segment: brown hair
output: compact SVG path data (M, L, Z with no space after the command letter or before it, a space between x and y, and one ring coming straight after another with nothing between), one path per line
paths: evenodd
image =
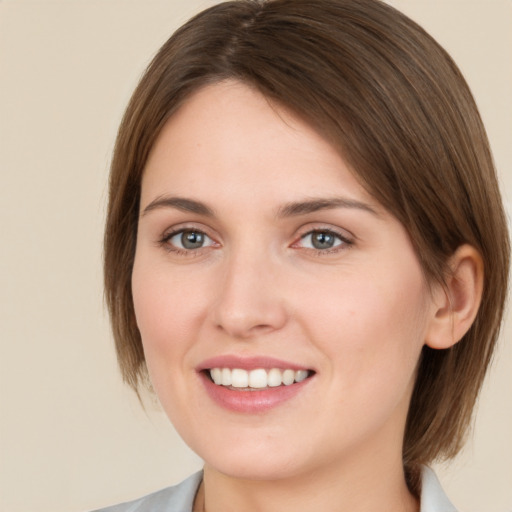
M320 131L342 154L366 189L405 225L429 282L444 282L449 258L461 244L469 243L481 253L485 270L483 299L475 322L463 339L448 350L423 349L409 412L403 448L404 463L410 487L415 490L418 465L454 455L459 451L497 338L506 296L509 264L509 244L507 228L487 137L469 88L452 59L421 27L394 9L377 0L242 0L223 3L205 10L179 29L160 49L134 93L120 127L111 169L109 202L105 238L105 286L120 366L125 381L136 390L147 378L143 349L135 320L131 288L131 275L135 250L141 180L147 157L163 125L190 95L204 85L227 79L239 80L259 90L266 97L292 110Z

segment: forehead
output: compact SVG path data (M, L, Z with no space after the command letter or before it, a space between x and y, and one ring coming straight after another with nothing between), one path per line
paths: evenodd
M232 192L249 191L253 197L275 197L280 201L295 200L295 194L333 196L332 190L337 189L346 195L370 198L360 185L339 152L311 126L284 108L273 103L254 89L235 81L228 81L204 87L193 94L167 122L152 149L143 175L142 204L158 193L193 193L197 195L211 195L212 190L227 200L233 200Z

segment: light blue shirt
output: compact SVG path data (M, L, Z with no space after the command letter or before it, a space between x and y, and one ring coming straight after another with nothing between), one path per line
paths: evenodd
M98 510L93 512L192 512L193 504L196 493L202 479L202 472L198 472L188 478L178 485L166 488L133 501L116 505ZM422 487L420 512L458 512L446 496L434 472L429 467L424 467L422 473Z

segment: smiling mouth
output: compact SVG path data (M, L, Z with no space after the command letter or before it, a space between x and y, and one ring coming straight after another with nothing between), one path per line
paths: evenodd
M252 391L283 386L288 386L299 383L312 376L315 372L308 370L300 370L272 368L267 370L262 368L248 370L237 368L223 368L217 367L209 369L205 372L212 382L219 386L238 391Z

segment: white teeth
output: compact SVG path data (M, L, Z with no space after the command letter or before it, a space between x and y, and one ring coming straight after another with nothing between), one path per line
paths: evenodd
M225 386L230 386L232 382L231 372L230 369L226 368L224 368L221 370L222 380L222 385Z
M250 372L248 376L248 383L249 387L254 388L263 388L267 387L267 372L263 369L257 369Z
M249 375L247 371L242 369L233 369L231 372L231 386L239 388L244 388L249 386ZM223 369L223 373L224 371L226 369Z
M295 373L295 382L300 382L306 379L308 375L308 371L306 370L300 370L296 372Z
M289 385L293 384L295 377L295 372L292 370L288 369L283 372L283 384L288 385Z
M281 385L282 383L282 371L276 368L272 368L268 373L267 378L267 383L269 387L276 387Z
M213 368L210 373L211 373L212 380L213 380L215 384L220 385L222 384L222 370L219 368Z
M309 376L308 370L300 370L296 371L291 369L281 370L277 368L273 368L269 370L261 369L262 368L249 371L243 369L217 368L211 368L210 375L215 384L225 386L231 386L237 388L247 388L260 389L268 387L276 387L283 384L287 386L297 382L301 382Z

